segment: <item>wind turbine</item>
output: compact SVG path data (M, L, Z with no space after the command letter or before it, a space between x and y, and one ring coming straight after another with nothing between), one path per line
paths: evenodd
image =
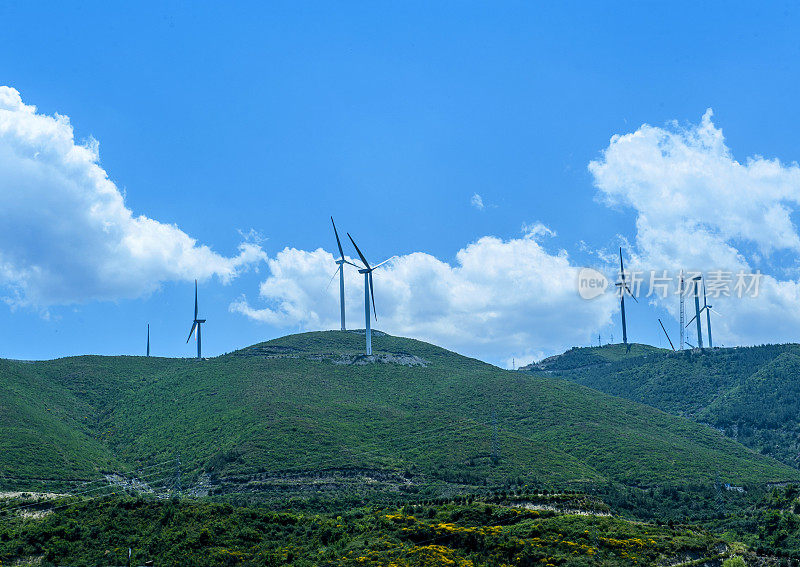
M699 282L703 277L699 275L691 279L694 283L694 294L696 313L694 317L686 324L686 328L694 321L696 320L698 343L698 348L703 349L702 333L700 315L701 313L699 303Z
M195 280L195 294L194 319L187 342L188 343L194 333L195 329L197 330L197 358L201 360L201 324L205 323L207 319L198 319L198 301L197 280Z
M620 304L622 325L623 337L623 342L626 346L628 351L630 350L630 346L628 346L627 335L624 298L626 292L630 295L633 300L638 303L638 301L631 291L625 279L625 275L622 255L621 246L619 250L620 266L620 273L621 281L615 284L620 290Z
M340 258L336 262L338 265L337 271L339 274L340 308L341 316L341 329L342 331L346 330L345 317L345 297L344 284L343 265L348 264L357 268L360 268L355 264L346 260L344 255L343 250L334 221L331 215L331 219L337 242L337 244L340 254ZM336 273L335 271L334 276L335 278Z
M705 311L707 319L707 323L708 343L709 348L713 348L710 313L713 311L716 314L721 316L721 314L712 307L714 306L707 304L707 298L705 285L703 282L703 291L704 301L703 307L698 310L696 317L698 317L698 327L699 325L699 316ZM699 298L698 300L698 306L699 304Z
M150 331L149 322L147 325L147 343L146 356L149 357L150 355Z
M356 244L351 235L347 233L361 260L365 267L359 269L359 273L364 274L365 280L365 323L366 345L366 354L371 356L372 352L371 330L370 299L372 303L373 314L377 320L374 298L373 280L372 273L373 271L394 258L394 256L375 266L370 266L368 262Z

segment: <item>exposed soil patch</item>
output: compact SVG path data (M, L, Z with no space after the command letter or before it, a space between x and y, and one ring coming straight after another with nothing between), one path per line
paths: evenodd
M303 353L288 347L253 347L245 352L242 356L262 357L268 359L284 358L293 359L302 359L316 361L328 361L340 365L364 365L377 363L386 364L394 364L412 367L425 367L429 366L429 361L408 353L401 352L387 353L379 353L367 356L363 354L321 353Z

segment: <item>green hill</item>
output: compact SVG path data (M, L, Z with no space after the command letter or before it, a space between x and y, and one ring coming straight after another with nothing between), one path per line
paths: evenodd
M712 482L721 470L727 483L750 484L800 479L798 471L751 451L707 426L667 414L650 407L607 395L541 371L534 375L506 371L419 341L378 334L374 337L375 356L370 361L360 355L364 334L332 331L291 335L209 360L87 356L32 363L4 360L0 366L0 488L42 486L31 479L96 479L101 473L151 468L150 482L172 482L172 460L180 454L185 481L219 493L353 490L398 494L457 491L464 486L498 486L522 483L537 486L599 485L611 482L640 486ZM604 367L664 355L644 350L635 357L600 357Z
M673 352L650 347L646 352L637 351L620 358L621 345L592 348L575 349L527 368L532 374L565 378L601 391L655 407L670 413L713 425L730 437L759 452L800 469L800 345L788 344Z

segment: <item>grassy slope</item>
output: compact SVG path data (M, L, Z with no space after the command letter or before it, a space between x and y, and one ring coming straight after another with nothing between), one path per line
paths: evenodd
M67 478L97 474L99 469L114 465L109 449L93 435L93 409L85 400L64 388L41 372L39 365L0 360L0 477L45 478Z
M342 365L313 356L320 353L359 353L364 338L356 333L322 332L289 336L208 361L130 357L81 357L31 364L3 361L0 383L8 394L3 400L11 408L0 429L2 450L13 446L12 429L46 441L35 446L42 459L33 461L26 445L4 452L0 465L5 475L21 470L32 476L65 475L60 463L72 459L71 473L90 475L99 467L147 465L180 454L189 467L224 474L354 467L385 468L422 474L429 478L473 484L500 482L512 478L543 484L619 481L635 485L714 480L715 471L725 471L725 481L740 483L800 479L800 473L750 451L710 429L647 407L615 398L551 376L509 372L419 341L386 336L374 337L375 353L408 353L428 360L428 367L409 367L396 364ZM500 460L495 466L490 462L493 410L497 416Z
M618 352L619 345L590 349L574 349L557 358L539 365L538 370L549 370L548 374L560 376L608 393L651 405L668 412L711 424L725 430L728 435L755 449L796 467L800 467L800 445L798 441L800 414L800 347L791 344L740 348L707 350L701 353L688 351L673 353L666 351L654 352L647 356L630 356L597 365L596 360L606 352Z

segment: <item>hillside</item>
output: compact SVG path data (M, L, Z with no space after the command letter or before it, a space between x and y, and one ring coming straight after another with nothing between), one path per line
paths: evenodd
M611 482L640 486L712 482L720 474L731 484L751 484L800 479L798 471L749 450L708 427L596 391L541 371L535 375L506 371L419 341L378 334L374 339L374 359L360 357L363 334L331 331L291 335L209 360L87 356L32 363L5 361L0 366L0 397L3 408L0 430L0 487L50 486L30 479L94 479L106 471L129 471L171 462L180 454L183 482L220 494L235 492L275 494L353 490L382 494L451 493L463 486L498 486L520 484L535 486L599 485ZM159 482L171 482L172 464L156 470Z
M728 436L760 452L800 469L800 345L788 344L730 348L717 348L701 352L693 351L674 352L650 347L644 350L634 348L629 356L618 357L624 350L621 345L574 349L526 368L531 374L564 378L610 394L653 406L667 412L717 427Z

